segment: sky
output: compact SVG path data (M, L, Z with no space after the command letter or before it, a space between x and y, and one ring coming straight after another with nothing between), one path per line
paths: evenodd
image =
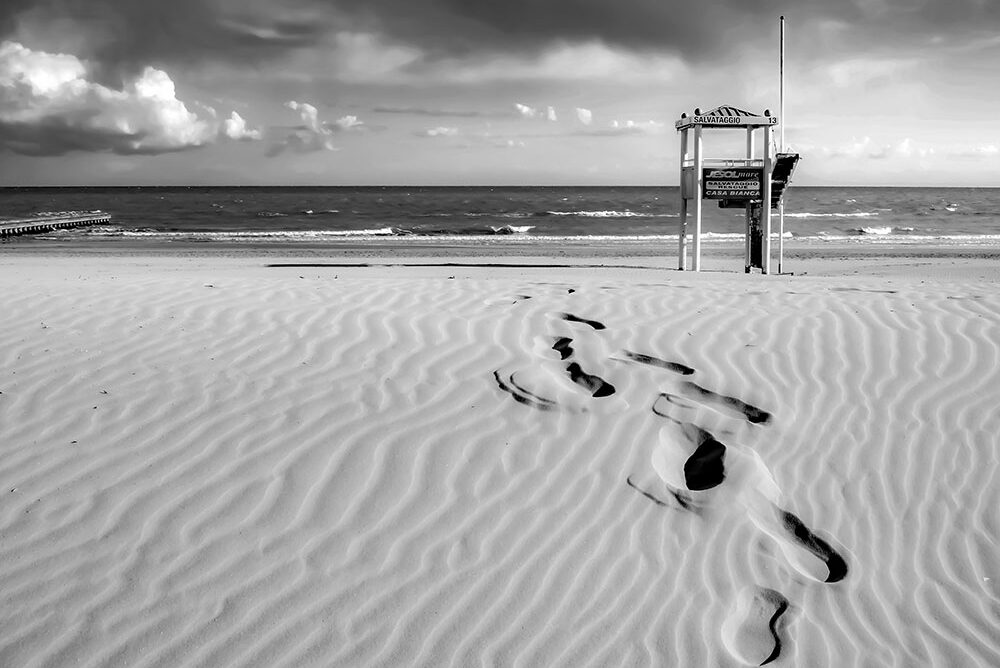
M731 105L757 113L779 113L779 15L786 16L785 145L803 156L794 183L804 185L1000 186L1000 2L993 0L306 0L5 0L0 7L0 185L677 185L680 140L673 125L683 112ZM707 131L704 150L708 157L742 157L744 138L740 131Z

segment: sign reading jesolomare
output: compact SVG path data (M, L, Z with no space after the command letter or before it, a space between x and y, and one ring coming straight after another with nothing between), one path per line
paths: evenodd
M706 168L702 170L703 186L704 199L761 199L763 189L763 168L753 167L719 169L715 168Z

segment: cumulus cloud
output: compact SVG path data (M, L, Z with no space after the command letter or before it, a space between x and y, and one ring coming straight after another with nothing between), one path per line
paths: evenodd
M337 150L333 137L335 131L319 122L317 107L308 103L292 100L285 103L285 107L298 113L302 124L289 134L281 141L273 145L267 155L274 156L288 150L292 150L301 153L319 151L332 151Z
M518 113L522 116L526 118L534 118L538 116L538 110L534 108L524 104L520 103L515 103L514 107Z
M248 128L245 120L234 110L230 117L224 121L222 126L221 131L227 138L237 141L252 141L261 139L261 131Z
M552 106L547 106L545 109L532 107L521 103L515 103L514 108L519 115L525 118L533 118L543 119L552 122L556 122L558 118L555 108Z
M419 136L428 137L453 137L459 135L459 129L451 127L438 126L440 127L430 128L418 133Z
M155 154L198 147L214 141L219 135L240 134L240 138L251 138L252 134L240 116L230 117L222 128L214 119L202 119L177 98L174 82L166 72L149 66L126 82L120 90L92 81L87 63L73 55L32 50L16 42L0 42L0 145L15 152L30 155L59 155L75 150L112 152L122 154Z
M591 125L593 119L593 115L590 109L583 108L578 107L574 109L580 123L587 126Z
M341 131L347 131L359 129L363 127L364 123L358 120L358 117L354 115L346 115L334 121L333 125Z
M298 113L301 124L282 140L274 144L268 151L268 156L275 156L287 150L291 150L301 153L320 151L338 151L334 138L338 133L363 131L369 128L354 115L346 115L332 122L320 121L318 109L312 104L292 100L285 103L285 107Z

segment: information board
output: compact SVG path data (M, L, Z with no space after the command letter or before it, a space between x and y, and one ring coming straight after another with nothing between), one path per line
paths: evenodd
M705 199L761 199L763 189L763 169L755 167L735 167L722 169L714 168L703 168L703 191Z

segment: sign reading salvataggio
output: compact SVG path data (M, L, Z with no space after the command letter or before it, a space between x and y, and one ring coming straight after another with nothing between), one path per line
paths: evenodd
M705 199L758 199L762 198L763 182L763 169L758 167L734 167L730 168L703 168L703 195Z

